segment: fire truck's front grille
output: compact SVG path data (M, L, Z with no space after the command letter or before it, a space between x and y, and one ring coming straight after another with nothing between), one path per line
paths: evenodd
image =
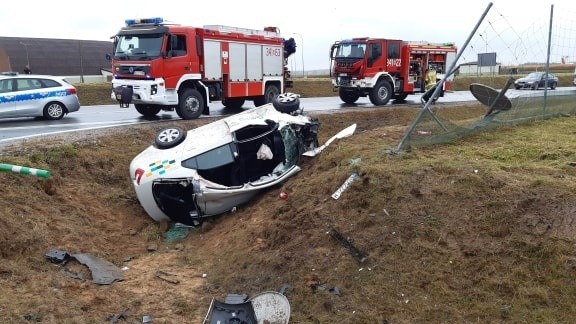
M126 65L116 66L116 71L118 74L127 75L146 75L150 72L150 67L148 66L136 66Z
M338 85L343 86L349 86L351 83L351 78L349 77L339 77L338 80Z

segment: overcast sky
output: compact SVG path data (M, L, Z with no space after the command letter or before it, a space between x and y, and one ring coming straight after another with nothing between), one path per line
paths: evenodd
M461 61L475 61L479 52L498 52L499 60L506 64L520 63L524 60L531 60L530 55L538 51L537 57L546 53L548 27L552 4L555 20L562 21L562 26L555 30L559 33L552 57L558 61L560 56L568 57L568 61L576 61L576 0L541 1L517 0L448 0L426 1L417 0L405 1L343 1L339 0L323 1L304 0L278 1L223 0L217 1L163 1L132 0L85 2L61 0L31 2L3 1L0 13L0 36L97 40L109 40L124 24L126 18L161 17L176 23L198 27L205 25L223 25L255 29L271 26L279 27L284 38L294 37L298 45L298 52L290 58L291 69L301 70L303 62L306 70L329 68L329 50L333 41L355 37L372 37L434 42L453 42L461 49L469 35L491 3L491 7L477 32L470 41Z

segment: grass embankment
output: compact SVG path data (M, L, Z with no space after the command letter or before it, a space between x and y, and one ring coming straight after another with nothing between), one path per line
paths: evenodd
M118 128L113 132L89 131L88 136L51 138L21 143L10 153L4 151L2 162L50 170L53 177L46 179L5 172L0 173L2 199L0 203L0 323L103 323L120 316L128 323L142 322L143 316L152 316L157 323L201 323L213 298L223 301L228 293L253 295L265 291L276 291L286 284L292 323L576 323L576 284L576 227L573 220L576 209L576 162L575 117L554 119L474 134L451 144L416 148L393 156L385 152L396 145L418 109L388 107L319 115L321 142L353 122L358 125L355 135L333 143L316 158L302 160L302 171L282 185L260 195L250 202L173 242L164 239L162 227L150 219L139 205L127 171L132 158L151 143L157 128L175 126L195 128L204 120L180 120ZM107 286L95 285L87 268L75 262L60 267L47 261L44 255L54 247L72 253L89 253L123 268L124 280ZM442 116L450 120L484 115L484 107L443 107ZM329 196L355 171L361 176L336 201ZM336 241L328 233L337 229L347 241ZM366 255L364 262L356 261L354 248ZM281 190L289 195L287 201L277 198ZM160 272L168 275L170 282L156 276Z

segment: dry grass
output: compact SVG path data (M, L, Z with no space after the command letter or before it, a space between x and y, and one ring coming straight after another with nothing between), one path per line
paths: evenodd
M480 133L452 144L419 148L392 156L385 152L396 145L418 110L383 108L320 115L322 140L351 123L359 124L355 135L332 145L316 158L303 160L303 171L280 187L263 194L234 212L214 219L210 225L190 232L187 238L173 242L164 241L161 226L151 221L138 204L127 174L132 157L150 144L157 126L151 125L117 130L110 134L90 133L89 140L73 141L62 138L41 142L30 141L3 152L2 161L51 170L53 176L49 179L1 172L0 231L0 286L0 322L9 323L40 321L44 323L99 323L109 321L110 316L125 311L125 322L139 322L145 314L153 317L156 323L201 323L212 298L223 300L228 293L251 295L290 284L286 294L292 307L292 323L535 323L572 323L576 321L575 251L576 169L570 163L576 161L576 118L562 118ZM106 287L64 276L59 267L46 261L44 254L52 248L91 253L126 268L125 280ZM346 248L327 233L335 228L368 257L360 264ZM442 116L459 118L482 114L482 107L445 108ZM329 197L354 170L362 176L336 201ZM157 269L175 274L180 283L173 284L153 276ZM183 127L193 127L201 121L173 121ZM279 191L288 192L288 200L278 200ZM159 245L155 253L146 250L152 243ZM83 267L71 264L71 268L81 272ZM337 286L340 296L328 291ZM315 282L321 289L312 289Z

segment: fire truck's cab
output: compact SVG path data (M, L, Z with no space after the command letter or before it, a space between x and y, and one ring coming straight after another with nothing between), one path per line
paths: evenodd
M436 81L441 79L455 59L457 48L452 44L432 44L425 42L406 42L401 40L365 38L355 38L348 40L338 41L331 46L331 78L333 87L338 90L340 98L346 103L355 103L359 98L368 96L373 105L386 105L390 99L404 100L409 94L426 92L425 76L429 69L436 72ZM450 88L451 78L443 86L443 90Z

